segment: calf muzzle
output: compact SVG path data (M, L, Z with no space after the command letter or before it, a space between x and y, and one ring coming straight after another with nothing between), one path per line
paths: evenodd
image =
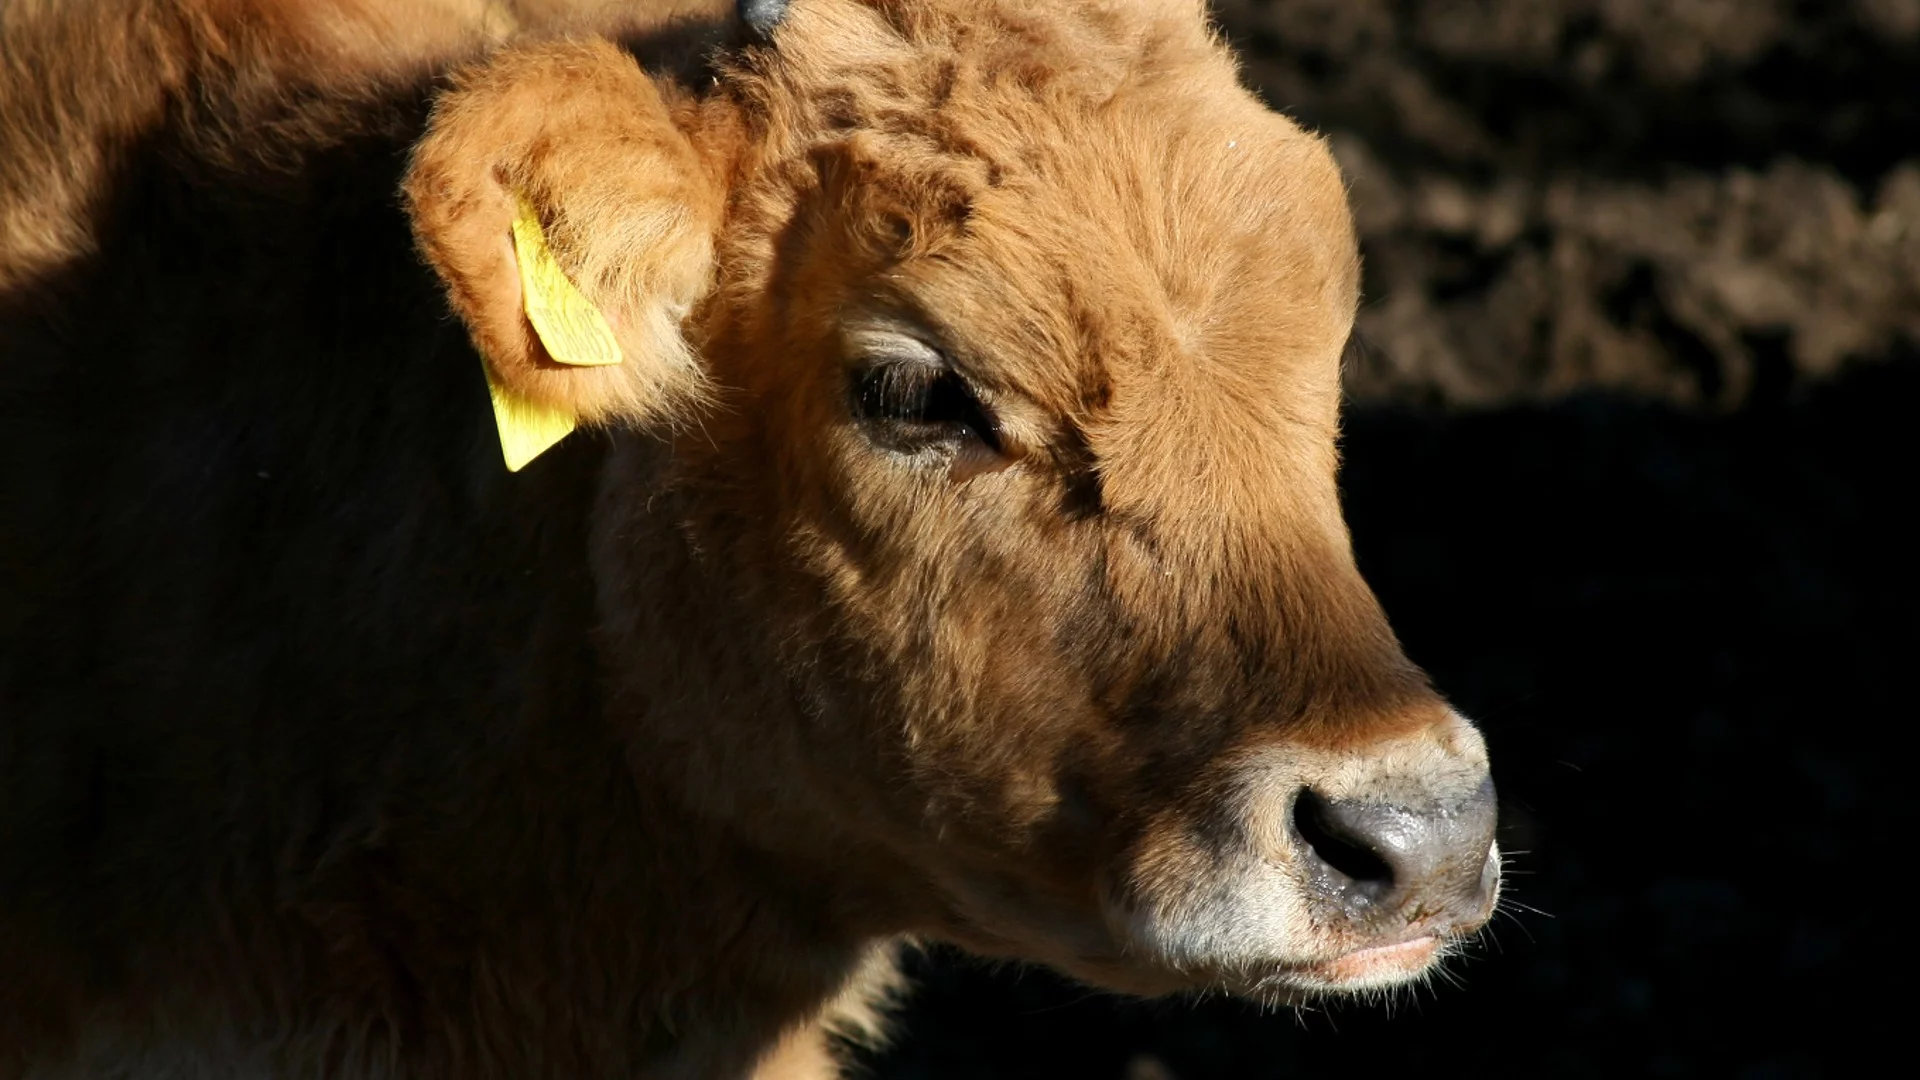
M1264 999L1291 1000L1292 995L1380 990L1418 979L1486 923L1497 903L1500 880L1496 799L1481 738L1465 720L1442 706L1426 711L1432 718L1385 739L1318 747L1270 741L1234 759L1227 771L1204 784L1212 809L1151 833L1134 858L1111 916L1127 955L1177 973L1191 985L1210 983Z
M1463 798L1414 806L1357 799L1330 799L1306 787L1294 797L1290 837L1310 895L1361 932L1376 935L1445 933L1484 922L1497 886L1498 868L1491 856L1497 815L1494 790L1490 777Z

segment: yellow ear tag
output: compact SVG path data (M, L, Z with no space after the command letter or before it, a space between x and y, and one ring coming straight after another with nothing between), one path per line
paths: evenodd
M504 459L509 471L517 472L573 430L576 426L574 417L567 411L546 406L513 395L498 383L489 370L487 382Z
M512 228L525 314L552 359L573 366L604 366L621 363L622 355L605 316L569 280L549 248L535 210L524 196L516 193L516 212ZM575 429L575 418L565 410L544 405L513 395L494 378L489 368L487 381L503 454L508 470L516 472Z
M557 263L543 233L536 211L524 196L516 193L517 211L512 227L527 317L554 361L573 366L609 366L622 362L621 350L603 313L577 289Z

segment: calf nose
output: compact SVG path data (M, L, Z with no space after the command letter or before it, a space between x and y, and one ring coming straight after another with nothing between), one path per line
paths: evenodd
M1490 857L1496 821L1496 801L1490 777L1464 799L1415 808L1384 802L1328 799L1307 788L1296 796L1292 817L1297 849L1314 891L1334 902L1355 922L1384 920L1390 912L1400 912L1406 923L1437 932L1485 920L1498 873Z

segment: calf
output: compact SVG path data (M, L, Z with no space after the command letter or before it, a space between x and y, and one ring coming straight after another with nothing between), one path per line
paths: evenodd
M1247 94L1197 0L800 0L709 10L438 0L0 0L0 1076L830 1076L830 1034L874 1037L895 941L935 938L1142 995L1212 987L1276 1001L1412 981L1487 918L1497 893L1493 798L1481 740L1404 657L1353 561L1335 485L1339 361L1356 306L1357 255L1340 177L1323 144Z

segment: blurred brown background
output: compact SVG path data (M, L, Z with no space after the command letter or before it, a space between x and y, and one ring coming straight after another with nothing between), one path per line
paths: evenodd
M941 951L921 959L900 1042L866 1064L879 1078L1095 1077L1131 1080L1399 1075L1784 1078L1841 1075L1893 1048L1907 933L1902 902L1913 705L1894 680L1914 667L1916 417L1920 386L1920 0L1220 0L1220 23L1245 56L1246 77L1278 107L1328 135L1349 175L1367 260L1366 296L1348 372L1347 509L1362 563L1413 655L1488 734L1503 802L1503 845L1515 853L1511 911L1445 981L1394 999L1272 1014L1232 1001L1128 1003L1029 969L984 966Z
M1348 175L1368 258L1368 303L1360 323L1367 342L1350 382L1356 397L1482 406L1603 388L1684 404L1737 406L1782 380L1827 378L1855 359L1885 357L1920 340L1920 0L1444 0L1424 3L1381 0L1240 0L1217 5L1222 23L1244 54L1246 76L1275 105L1327 134Z

